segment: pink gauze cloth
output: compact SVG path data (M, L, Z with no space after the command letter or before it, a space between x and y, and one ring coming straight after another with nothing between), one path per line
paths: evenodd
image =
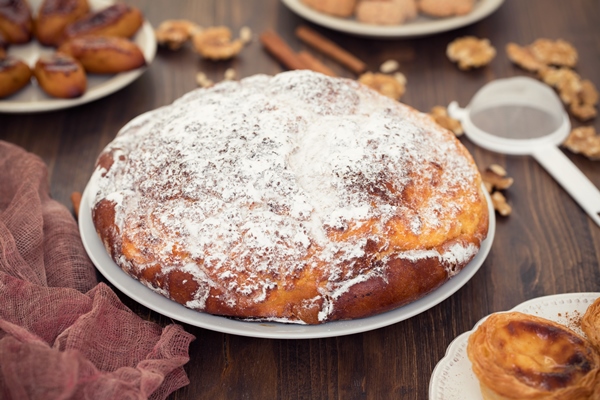
M67 208L50 198L46 166L40 158L14 145L0 141L0 399L26 400L31 399L164 399L175 390L190 383L182 365L189 361L188 348L194 337L178 325L160 326L142 319L122 304L113 291L105 284L97 282L94 269L83 247L76 222Z

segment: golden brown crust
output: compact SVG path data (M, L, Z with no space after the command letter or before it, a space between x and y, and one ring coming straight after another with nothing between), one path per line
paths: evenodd
M44 0L39 9L37 17L34 21L34 32L37 39L40 43L49 46L58 46L64 39L64 30L70 24L85 16L89 12L90 8L87 0Z
M590 305L586 311L582 319L581 326L582 330L586 335L588 339L596 348L600 353L600 296L595 302Z
M600 355L587 340L564 326L545 319L517 312L493 314L485 320L469 338L467 352L475 374L480 382L485 399L518 399L522 400L541 399L582 400L591 399L595 385L600 376Z
M306 71L295 71L272 77L258 76L191 93L171 106L151 112L127 126L100 156L97 165L98 193L92 215L98 233L111 256L124 271L165 296L198 311L241 318L315 324L329 321L366 317L402 306L427 295L461 271L475 256L488 231L488 209L479 174L471 156L452 133L439 127L428 117L386 98L352 80L337 79ZM337 113L350 115L360 129L320 128ZM213 129L223 130L221 112L236 129L214 136ZM317 157L314 142L333 147ZM372 130L372 119L383 125L365 137L361 129ZM364 158L354 159L355 150L370 148ZM385 110L375 118L369 118L364 110ZM345 144L336 134L355 137ZM363 144L354 144L353 140L368 140ZM261 162L263 156L277 160ZM292 150L284 143L297 143ZM399 134L388 136L387 128ZM275 138L287 137L278 145ZM236 108L247 107L255 114ZM232 196L225 203L221 196Z
M27 64L22 61L10 56L4 58L0 57L0 98L6 97L15 93L20 90L28 84L32 75L31 70Z
M30 8L25 0L7 0L0 2L0 32L3 33L9 43L18 44L26 43L30 41L32 37L32 17Z
M85 93L87 85L87 79L82 65L75 59L67 55L56 53L54 54L40 57L36 63L33 71L36 79L40 87L49 95L53 97L64 98L74 98L82 96Z
M121 37L101 36L85 36L72 39L64 43L58 48L58 52L70 55L79 61L87 72L101 74L111 74L123 72L142 67L146 65L144 55L138 46L130 40Z
M123 4L116 4L93 13L70 24L65 29L65 39L69 39L89 35L95 35L116 36L128 38L132 37L139 29L143 23L143 15L139 9Z

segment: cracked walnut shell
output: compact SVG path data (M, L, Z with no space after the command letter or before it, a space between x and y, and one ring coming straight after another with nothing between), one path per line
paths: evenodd
M195 33L192 38L195 49L201 55L206 58L214 60L222 60L231 58L237 55L242 49L244 45L241 39L231 40L232 34L228 27L221 26L219 27L214 27Z
M489 64L496 54L496 51L488 39L481 39L471 36L466 36L452 41L447 47L446 54L451 61L456 62L461 70L468 70L466 69L481 67Z

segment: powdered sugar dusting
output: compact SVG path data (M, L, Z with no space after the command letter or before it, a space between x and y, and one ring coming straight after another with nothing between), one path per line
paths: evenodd
M385 277L385 270L374 268L367 270L353 261L363 258L369 242L375 243L382 253L394 250L397 257L411 259L438 257L450 266L471 259L478 249L471 244L456 244L446 250L426 248L403 251L391 249L385 234L389 221L401 217L413 236L432 231L450 232L452 227L446 226L461 209L459 204L448 202L452 194L472 186L478 179L477 172L462 149L428 118L348 80L337 80L307 71L293 71L272 77L260 75L191 92L171 105L140 116L124 127L106 150L118 154L113 167L96 174L98 188L95 203L106 197L116 203L116 220L121 232L131 232L138 242L155 252L158 261L167 268L182 268L205 287L218 287L231 304L235 302L233 294L242 294L252 301L260 302L288 276L297 276L306 268L327 268L329 280L324 292L323 321L332 310L332 301L353 285L374 276ZM427 203L416 205L399 201L408 187L432 186ZM336 239L338 233L361 229L365 223L369 226L362 235L350 235L343 241ZM188 307L203 309L207 293L198 294ZM475 201L480 194L474 189L466 195ZM176 250L185 252L184 258Z

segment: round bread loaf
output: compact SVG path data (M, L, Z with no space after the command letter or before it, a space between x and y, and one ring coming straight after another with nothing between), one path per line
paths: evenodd
M144 114L127 124L99 156L94 177L93 222L109 254L125 272L156 291L189 308L208 313L246 319L313 324L371 316L417 300L455 276L477 253L488 229L488 210L479 172L466 148L448 131L435 124L428 116L383 96L353 80L329 77L308 71L292 71L272 76L258 75L237 82L225 81L211 88L194 90L168 106Z

